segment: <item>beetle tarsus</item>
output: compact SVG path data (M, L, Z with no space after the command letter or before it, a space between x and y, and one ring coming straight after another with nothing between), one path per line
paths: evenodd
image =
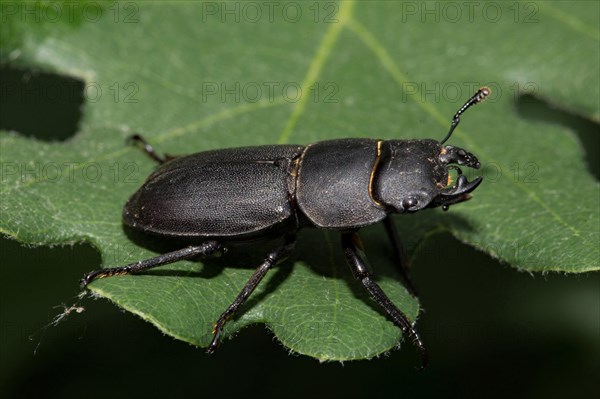
M144 137L137 133L128 137L127 142L135 144L140 145L146 154L155 161L160 164L163 164L177 157L166 154L163 156L158 155L152 146L152 145L147 142Z

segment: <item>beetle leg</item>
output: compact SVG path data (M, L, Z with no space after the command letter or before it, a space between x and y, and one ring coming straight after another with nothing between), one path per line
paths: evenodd
M364 255L360 238L357 233L342 233L342 244L347 262L351 268L354 275L363 285L367 290L371 296L383 309L397 326L401 328L403 332L406 336L410 337L421 353L421 359L423 368L427 365L428 357L426 349L417 333L404 313L402 313L373 279Z
M418 295L409 273L409 269L408 258L402 244L394 221L388 215L383 221L387 233L393 248L397 263L399 266L399 270L405 284L405 286L411 295L416 298Z
M207 256L212 254L219 250L224 249L222 245L215 241L208 241L200 245L187 247L182 249L157 256L146 260L135 262L123 267L109 268L93 271L85 275L80 282L82 288L86 288L88 284L97 279L119 275L132 274L136 274L155 267L172 263L182 260L192 258L201 255Z
M269 270L276 264L287 257L294 247L296 242L296 236L287 236L284 244L269 253L261 265L257 268L234 301L219 317L213 328L213 338L207 350L208 354L213 354L217 348L225 323L234 315L240 306L242 306L264 277Z
M136 133L131 136L127 139L128 142L132 142L138 144L142 146L145 153L159 164L162 164L177 157L166 154L162 157L158 155L154 149L141 135Z

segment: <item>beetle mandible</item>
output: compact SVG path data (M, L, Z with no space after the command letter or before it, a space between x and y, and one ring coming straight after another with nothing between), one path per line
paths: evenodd
M482 87L454 114L449 131L442 141L427 139L416 140L338 139L319 142L307 145L272 145L207 151L179 157L161 156L139 135L132 136L159 165L124 206L123 215L124 224L135 230L163 237L192 239L198 244L124 266L93 271L83 277L81 284L85 289L94 279L125 274L135 274L159 266L199 256L207 256L223 250L229 241L259 239L276 234L283 237L283 242L268 254L232 303L216 321L208 353L216 350L225 323L248 298L269 270L293 250L298 230L305 227L340 230L345 257L354 275L395 324L410 338L421 352L423 367L427 362L427 352L418 334L409 320L393 303L375 281L368 267L358 232L360 228L382 221L392 244L406 288L415 297L416 293L408 274L407 260L390 214L415 212L425 208L441 207L446 211L450 205L469 200L469 194L483 181L480 176L469 182L458 166L465 166L478 169L481 165L473 154L454 146L443 146L459 123L461 114L490 95L490 88ZM450 170L455 170L458 176L456 183L452 186Z

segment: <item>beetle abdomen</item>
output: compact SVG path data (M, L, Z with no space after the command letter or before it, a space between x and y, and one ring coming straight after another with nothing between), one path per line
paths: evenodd
M176 159L159 167L130 199L124 208L123 217L125 224L142 231L165 236L184 237L231 237L242 238L271 228L286 221L294 214L289 201L288 191L289 177L287 165L302 149L297 146L271 146L271 151L263 147L229 150L210 151Z

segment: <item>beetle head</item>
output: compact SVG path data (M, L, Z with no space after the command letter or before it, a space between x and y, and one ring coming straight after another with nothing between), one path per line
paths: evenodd
M433 140L417 140L380 142L380 157L378 167L374 172L372 178L371 195L376 202L398 213L417 211L424 208L442 207L446 211L450 205L468 200L472 191L481 183L482 178L478 177L470 182L465 177L458 165L479 169L480 164L476 157L463 149L452 146L441 147L450 137L460 122L460 116L469 108L483 101L492 91L487 87L482 87L457 111L452 120L450 128L443 140L439 143ZM455 185L452 185L450 170L455 170L458 175Z
M482 181L481 176L469 182L460 169L458 165L471 167L476 169L480 167L480 163L474 155L458 147L448 146L442 147L436 140L394 140L381 143L381 157L373 176L371 193L375 201L394 212L400 213L413 212L426 208L441 207L446 210L450 205L470 199L469 193L475 189ZM458 175L457 183L452 186L451 170L455 170Z

